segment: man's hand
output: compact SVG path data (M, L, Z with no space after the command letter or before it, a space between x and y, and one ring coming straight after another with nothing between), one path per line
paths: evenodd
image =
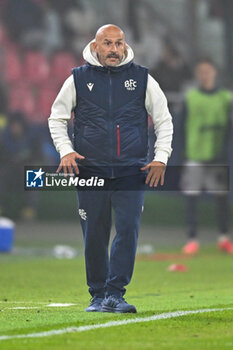
M79 170L76 161L76 159L85 159L85 157L76 152L72 152L61 158L61 160L58 168L56 172L59 173L62 168L66 178L67 176L67 169L69 173L69 174L73 174L73 168L78 176L79 172Z
M166 167L166 166L164 163L156 161L153 161L151 162L142 168L140 169L143 171L150 169L150 170L146 178L146 184L149 184L150 187L157 187L160 179L160 184L163 185L164 183L164 178Z

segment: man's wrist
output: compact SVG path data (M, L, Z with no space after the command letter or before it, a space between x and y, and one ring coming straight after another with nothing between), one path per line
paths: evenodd
M59 152L60 154L60 158L62 158L68 154L74 152L74 150L72 146L72 144L70 144L66 143L68 144L63 144L60 148Z
M153 161L157 161L163 163L165 165L167 165L168 157L168 156L167 152L163 151L157 151L153 160Z

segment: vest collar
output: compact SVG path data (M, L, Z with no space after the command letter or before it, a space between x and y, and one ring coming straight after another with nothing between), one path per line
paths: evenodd
M110 71L110 72L115 73L120 72L128 68L132 65L133 61L131 61L123 65L113 66L115 67L109 66L99 66L93 65L88 62L85 64L89 67L95 68L94 69L99 71L106 72L106 73Z

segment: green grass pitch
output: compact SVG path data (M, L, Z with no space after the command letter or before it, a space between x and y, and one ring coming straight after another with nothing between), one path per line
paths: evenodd
M137 259L134 275L131 283L127 290L126 300L136 305L138 311L137 315L94 313L86 313L85 309L89 302L85 278L83 257L78 257L71 260L60 260L48 257L28 257L5 255L0 255L0 336L25 334L103 323L111 321L145 317L178 310L196 310L208 308L233 308L233 258L216 251L212 246L203 250L199 257L182 261L190 269L186 273L166 271L172 261L147 261L141 257ZM194 314L168 319L124 325L102 329L96 329L80 333L73 333L36 338L0 340L0 350L36 350L40 349L69 350L81 349L109 350L166 349L191 349L210 350L233 349L233 309L199 314ZM52 303L70 303L75 304L67 307L48 307ZM20 307L26 307L26 309L14 309Z

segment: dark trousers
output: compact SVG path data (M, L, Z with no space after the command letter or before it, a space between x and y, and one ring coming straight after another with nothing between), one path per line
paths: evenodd
M217 210L216 215L219 232L221 234L225 234L228 232L229 228L229 199L227 195L217 195L215 196L216 202L216 208ZM195 239L197 236L197 207L199 196L193 196L189 195L188 197L187 195L186 210L186 220L188 228L188 237L191 239Z
M136 191L118 190L116 185L121 179L108 180L110 184L108 191L78 191L79 210L84 239L87 283L89 287L89 291L92 296L97 295L97 296L112 295L122 296L126 291L124 287L130 282L133 273L141 214L144 201L144 191L140 190ZM111 246L110 258L108 250L112 219L112 208L115 213L115 222L116 234Z

